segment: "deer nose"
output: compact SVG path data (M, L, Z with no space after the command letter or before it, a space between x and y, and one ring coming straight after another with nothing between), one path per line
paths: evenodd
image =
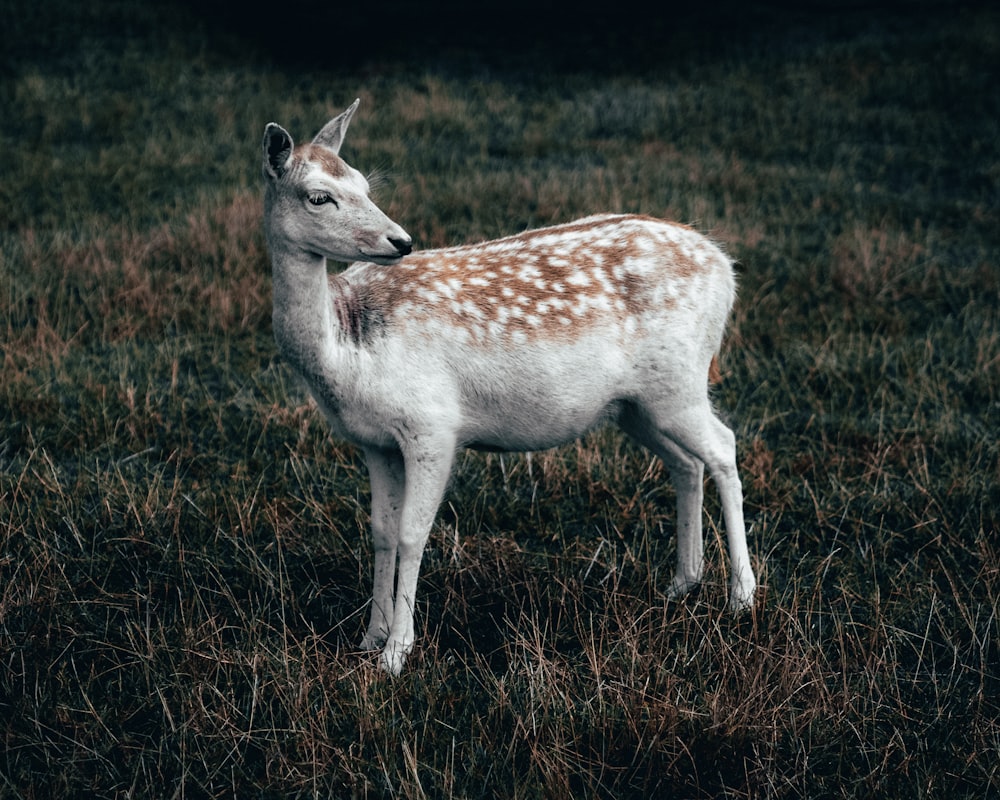
M402 257L408 254L412 251L412 245L411 240L408 236L405 238L399 238L389 237L389 241L397 250Z

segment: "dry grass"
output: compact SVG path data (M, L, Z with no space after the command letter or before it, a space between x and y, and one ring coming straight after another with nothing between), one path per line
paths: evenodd
M455 62L376 61L351 70L283 66L178 22L171 12L107 3L14 17L17 43L2 63L5 162L0 201L0 797L990 797L1000 793L1000 445L1000 273L996 184L1000 19L987 9L793 20L762 44L752 35L700 39L712 48L636 54L643 68L610 76L498 66L482 53L470 79ZM367 477L357 454L333 440L271 343L269 270L260 227L257 155L259 131L273 118L304 137L359 93L364 103L347 144L349 161L382 174L378 200L424 247L491 236L606 209L671 215L709 232L739 258L741 291L715 397L737 432L761 603L737 620L725 612L724 552L714 491L707 492L708 582L682 604L665 600L673 556L673 493L662 465L609 430L559 450L527 456L462 454L425 561L418 608L419 644L401 679L388 680L358 651L370 586ZM60 56L39 60L34 44Z

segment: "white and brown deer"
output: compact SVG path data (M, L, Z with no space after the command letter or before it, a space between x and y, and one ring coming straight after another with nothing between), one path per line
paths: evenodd
M532 451L563 444L610 420L665 461L677 489L678 564L668 594L679 597L700 583L703 567L702 508L705 464L721 494L731 563L729 602L734 611L753 605L756 584L748 553L734 435L713 412L707 387L736 291L731 261L705 237L685 226L642 216L601 215L483 243L411 254L411 237L369 200L367 180L337 155L357 104L357 100L307 144L297 146L283 127L267 124L263 141L266 235L273 266L273 330L282 355L302 375L335 433L363 449L370 474L374 552L373 596L363 649L382 648L381 666L397 675L413 645L415 596L422 555L459 447L504 451ZM339 274L328 276L326 260L357 262Z

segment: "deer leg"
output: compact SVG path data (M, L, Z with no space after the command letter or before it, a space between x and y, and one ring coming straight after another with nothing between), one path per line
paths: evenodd
M720 494L725 522L730 562L730 607L734 612L753 606L756 580L750 563L744 519L742 486L737 465L734 433L720 421L707 403L701 409L694 409L671 425L669 436L685 449L704 461Z
M682 597L698 586L702 578L704 545L702 530L702 519L704 480L704 464L661 433L645 417L635 415L623 421L623 427L630 436L663 460L669 471L676 492L677 512L677 561L675 573L668 590L668 597L673 600Z
M380 649L388 638L394 616L393 585L396 569L397 548L404 493L405 477L402 455L397 451L369 449L366 454L371 486L372 504L371 516L374 557L373 591L369 625L361 643L361 648L367 650Z
M715 440L719 453L709 464L709 469L721 495L730 557L730 608L734 611L739 611L753 606L756 587L756 581L750 561L747 542L743 506L742 486L737 464L735 434L710 411L707 424L715 431Z
M676 490L677 502L677 562L675 574L668 590L668 595L672 600L684 596L700 584L703 572L704 548L702 525L704 481L704 463L677 448L672 442L661 438L660 447L654 450L666 463Z
M672 476L677 495L677 563L675 575L668 590L668 597L675 599L684 596L700 584L703 572L704 546L702 527L704 476L704 466L702 462L679 452L671 457L666 457L665 461Z
M397 582L394 612L390 633L382 654L381 667L394 676L400 673L414 642L414 618L416 590L423 552L448 481L454 455L455 441L440 441L411 448L404 453L406 478L405 499L399 532Z
M655 424L661 436L671 441L679 452L704 463L719 491L724 515L730 561L730 608L736 611L752 606L756 587L756 581L749 558L743 509L743 496L736 458L735 435L715 415L706 399L679 412L673 407L669 413L656 417ZM694 474L688 471L689 481Z

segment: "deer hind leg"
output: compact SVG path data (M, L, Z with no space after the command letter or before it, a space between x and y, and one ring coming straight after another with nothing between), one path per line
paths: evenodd
M682 597L698 586L702 578L704 545L702 531L704 464L665 436L642 415L634 414L622 420L622 428L633 438L663 460L670 473L677 497L677 563L675 573L668 590L668 597L673 600Z
M398 544L398 569L394 613L389 635L382 652L381 665L388 674L399 675L414 642L414 616L416 591L423 552L448 481L454 455L455 443L453 439L433 442L429 441L404 453L406 478L403 511L400 521Z
M405 475L402 455L397 451L371 449L366 452L371 487L372 503L371 515L374 558L373 591L369 625L361 643L361 648L367 650L381 649L388 639L394 616L393 585L395 578L398 541L404 497Z
M749 558L743 510L743 493L737 465L734 433L718 419L706 398L678 409L675 405L662 413L650 414L651 423L655 432L648 435L673 443L676 463L683 463L683 459L676 459L676 451L705 465L718 489L723 507L730 561L730 586L729 603L732 610L737 611L753 606L756 581ZM688 465L687 477L681 479L690 481L694 475ZM679 512L683 489L678 487ZM698 512L700 529L700 507Z

